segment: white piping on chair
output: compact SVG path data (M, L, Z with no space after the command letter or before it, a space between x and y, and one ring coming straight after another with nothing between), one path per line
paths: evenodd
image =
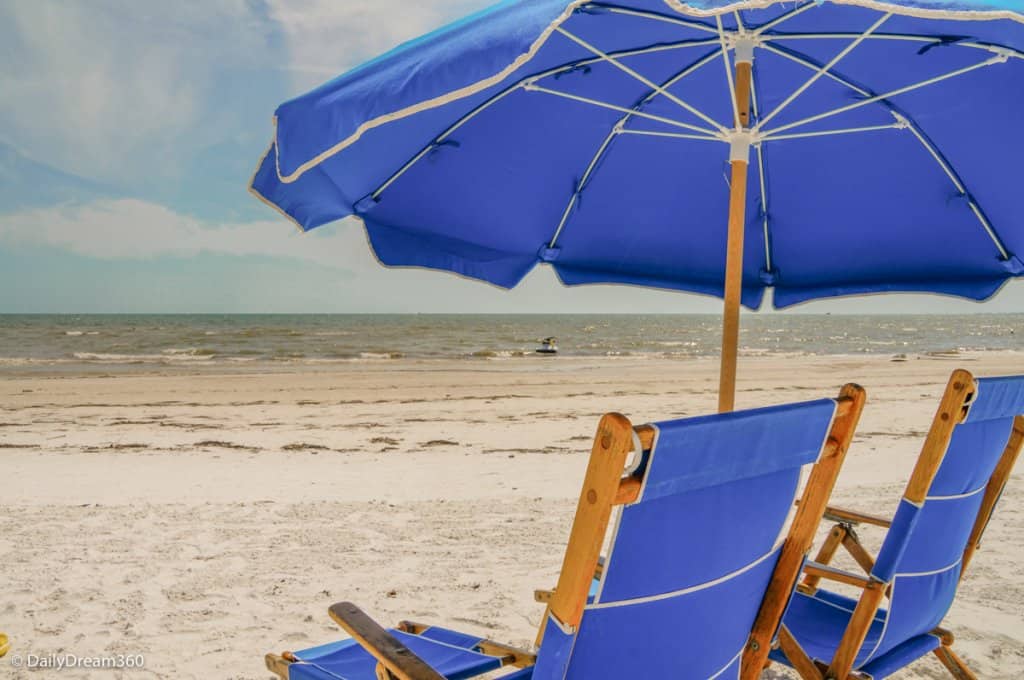
M894 582L898 578L907 578L929 576L936 575L950 571L960 565L962 561L962 556L952 563L942 568L924 572L907 572L894 574L892 581Z
M616 510L615 520L609 545L609 551L605 564L598 582L598 588L594 598L594 604L600 603L607 578L611 568L623 515L627 506L619 506ZM647 465L647 471L641 483L641 488L634 503L638 503L642 500L645 487L652 465L654 453L657 446L660 430L656 425L651 424L654 434ZM642 458L642 446L634 429L633 434L635 439L634 446L641 450L641 455L636 459L638 467Z
M807 595L798 592L794 595L797 596L804 597L808 599L812 599L822 604L850 614L852 614L854 610L829 601L821 598L816 595ZM883 621L884 616L877 613L873 619L875 621Z
M945 567L935 570L925 572L909 573L898 573L894 575L890 582L890 602L894 601L897 582L899 578L908 578L938 575L949 571L960 565L962 557L951 564ZM891 609L886 612L885 621L883 625L883 629L875 646L858 668L872 661L874 656L885 639L889 621L891 620Z
M883 621L882 631L880 632L879 637L871 651L865 658L863 662L856 667L858 669L871 661L885 639L891 617L891 611L887 608L885 617ZM896 584L894 577L889 585L890 593L890 604L895 594ZM859 648L854 658L856 662L856 657L861 650Z
M776 545L773 549L744 566L716 579L685 588L660 594L604 603L596 603L587 605L584 610L596 610L631 606L669 599L708 589L729 581L753 569L777 553L781 545Z
M987 484L974 490L959 494L951 495L946 495L926 496L925 500L926 502L937 501L958 500L974 496L982 492L987 488Z
M594 597L594 603L600 603L607 575L610 569L624 511L624 506L620 506L615 509L615 519L609 545L609 553L606 559L604 567L598 580L598 587ZM644 450L639 436L634 428L632 435L634 450L633 458L625 470L625 476L631 476L639 469L642 463ZM648 462L648 472L651 464ZM652 443L652 452L654 447Z
M742 655L745 649L746 645L744 645L737 654L732 657L720 670L709 676L708 680L715 680L723 675Z

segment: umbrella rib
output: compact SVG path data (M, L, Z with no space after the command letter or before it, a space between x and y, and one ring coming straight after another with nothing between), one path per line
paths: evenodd
M768 44L762 44L762 48L796 63L807 68L814 69L820 68L820 64L805 57L798 56L803 53L796 53ZM854 83L831 71L825 73L825 76L830 78L843 85L853 90L864 97L872 96L872 92L859 86Z
M981 68L1005 62L1008 58L1004 55L998 55L981 62L899 88L844 106L833 109L786 124L764 132L767 136L824 119L899 95L925 87Z
M649 136L671 138L722 142L726 141L722 138L709 136L681 133L676 133L624 128L615 132L615 134L620 134L644 136Z
M771 244L768 205L767 184L766 185L764 152L761 144L756 144L755 149L757 158L760 194L761 198L762 223L765 251L766 272L771 273L773 269L773 262L771 252ZM759 106L757 93L756 80L752 72L751 79L751 102L753 118L755 121L759 120Z
M725 132L726 128L712 118L695 107L669 92L663 87L657 84L612 56L563 28L559 26L555 30L572 41L593 53L638 81L651 88L669 100L718 129L721 132Z
M937 148L932 144L916 126L907 124L915 137L936 161L954 184L961 195L967 198L968 204L974 214L999 252L1002 260L1006 262L1010 257L1010 253L987 217L971 194L967 191L966 187L960 178Z
M633 110L625 107L606 102L543 87L528 82L524 87L526 91L543 93L564 98L602 108L627 113L666 124L703 133L712 136L717 135L715 131L693 125L677 120Z
M531 81L567 72L577 68L602 61L599 57L573 61L523 78L480 104L465 114L438 136L433 139L370 194L375 201L382 193L439 144L472 119L508 95L525 88ZM681 41L677 43L667 43L613 52L614 56L629 56L718 43L718 38L699 41Z
M623 127L640 107L654 99L658 92L652 91L637 103L631 112L622 117L610 131L593 157L571 197L562 215L559 223L548 245L549 248L554 248L571 214L573 207L577 204L580 194L588 183L599 162L617 134L623 132L628 132ZM689 65L664 83L665 88L678 82L714 59L718 51L714 50ZM696 139L716 139L716 138L693 135Z
M872 40L884 40L926 43L934 45L944 44L951 46L976 49L991 52L997 54L1005 54L1019 58L1024 58L1024 52L1010 46L994 43L985 43L967 40L945 43L933 36L914 34L888 33L874 33L866 38ZM832 32L828 33L786 33L762 35L760 39L764 42L778 42L790 40L853 38L858 34L849 32Z
M910 125L906 122L897 122L890 124L847 128L801 133L777 135L768 135L756 138L761 142L772 142L776 141L818 137L893 129L906 129Z
M927 139L920 127L912 118L895 110L894 105L880 99L879 103L886 107L897 118L897 123L891 127L907 127L932 156L952 182L960 194L967 197L969 206L983 227L1004 260L1009 260L1010 253L980 206L967 190L966 185L935 145ZM805 55L794 53L764 44L764 48L779 56L786 58L804 67L817 69L821 66ZM873 93L837 73L830 71L825 75L863 96L870 97ZM761 141L777 140L782 137L763 137Z
M893 13L886 13L865 31L861 33L833 58L819 69L806 81L773 110L758 122L758 126L764 125L781 112L816 82L827 72L831 71L840 61L850 53L886 21L892 17Z
M442 133L436 137L388 178L374 191L369 195L375 200L379 199L380 195L438 145L467 122L509 95L523 88L525 81L521 81L496 95L468 113Z
M732 67L729 62L729 48L720 14L715 16L716 24L721 45L721 52L725 68L729 97L734 117L734 127L736 131L740 131L742 126L738 102L736 101L735 88Z

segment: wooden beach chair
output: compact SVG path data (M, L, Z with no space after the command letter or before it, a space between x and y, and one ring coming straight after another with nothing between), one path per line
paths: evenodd
M266 656L267 667L286 680L430 680L468 678L509 666L509 679L739 678L756 678L764 667L778 624L794 589L861 412L865 393L857 386L847 385L838 398L633 427L624 416L609 413L600 420L558 583L547 602L536 653L434 626L406 622L386 631L350 602L332 605L328 613L352 638L299 652ZM799 487L801 470L809 465L812 469L788 533L783 532ZM609 551L599 571L602 546L618 505ZM592 579L599 570L596 590L591 594Z
M814 560L805 567L806 576L785 617L773 659L793 666L805 680L883 678L932 652L958 680L970 680L976 677L952 649L953 635L939 626L954 600L959 583L978 546L1024 442L1024 376L975 380L969 372L960 369L953 373L900 504L892 520L836 507L827 508L826 517L837 521ZM876 560L860 542L855 528L860 524L888 529ZM855 574L829 567L829 563L842 545L866 574ZM860 588L859 598L852 599L818 587L824 579Z

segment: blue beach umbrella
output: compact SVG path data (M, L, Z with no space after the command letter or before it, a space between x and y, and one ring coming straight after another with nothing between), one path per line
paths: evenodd
M1024 0L759 2L652 0L517 0L503 3L407 44L278 107L275 136L252 181L252 191L305 230L352 215L362 219L375 254L384 265L441 269L512 288L539 263L550 264L564 284L623 283L708 294L725 298L720 408L733 408L740 305L758 308L768 287L778 308L817 298L891 291L930 292L984 300L1011 278L1024 276L1024 9Z

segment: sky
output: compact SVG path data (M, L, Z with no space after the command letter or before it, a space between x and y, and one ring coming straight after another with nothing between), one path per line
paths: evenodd
M347 219L304 235L246 192L249 179L272 134L271 115L278 104L396 45L491 3L487 0L199 0L168 3L118 1L0 0L0 261L0 313L519 312L719 312L721 302L697 296L624 287L562 287L548 267L540 267L512 292L434 272L384 269L375 261L360 223ZM987 305L935 296L892 295L809 303L796 312L970 313L1024 311L1024 281L1016 280Z

